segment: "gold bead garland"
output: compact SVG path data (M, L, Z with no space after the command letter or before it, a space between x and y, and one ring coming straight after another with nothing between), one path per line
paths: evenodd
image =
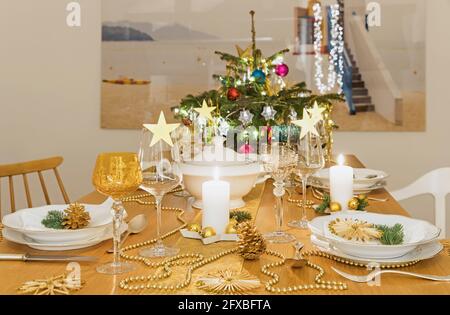
M331 281L327 281L321 280L325 274L324 269L318 265L312 263L308 260L307 266L311 268L316 269L318 273L315 278L315 284L309 284L297 285L280 288L273 287L280 281L280 276L274 272L270 272L269 269L281 266L285 264L285 257L281 254L277 252L268 250L266 254L282 259L279 262L267 264L262 267L261 270L262 273L272 278L273 279L265 283L265 287L266 291L273 293L284 294L288 294L300 291L317 289L324 290L330 290L339 291L347 290L348 288L347 284L341 282Z
M240 248L235 248L221 252L208 258L198 253L188 253L175 256L167 259L161 262L153 262L149 259L144 257L124 254L125 252L156 243L157 239L153 239L147 241L127 246L122 249L121 257L127 260L132 260L141 262L151 268L162 268L162 272L155 272L154 274L145 276L133 276L125 278L119 283L119 287L124 290L135 291L143 290L147 289L161 291L176 291L187 287L192 281L192 275L194 271L225 256L237 253ZM313 284L307 284L291 286L280 288L273 287L280 281L280 276L269 269L285 265L285 258L282 254L266 249L265 254L279 258L279 262L262 265L261 272L272 279L265 283L265 288L267 292L283 294L307 290L320 290L341 291L349 289L346 283L335 281L326 281L322 280L325 274L324 269L318 265L308 262L307 266L318 271ZM340 258L318 250L312 250L303 253L304 258L316 256L324 258L352 266L359 267L367 267L367 265ZM163 280L171 276L173 266L188 266L184 280L175 284L156 284L151 282ZM162 239L168 238L187 226L186 222L182 217L184 213L183 209L172 207L162 207L163 210L178 212L177 218L183 225L163 235ZM147 198L151 196L147 194L141 194L122 199L123 202L136 202L142 205L155 205L154 201L144 201L140 198ZM408 267L418 263L419 261L393 265L381 265L381 269L400 268ZM146 284L132 284L138 282L146 282Z
M191 283L193 271L205 265L213 262L223 257L234 253L239 249L234 248L229 250L223 251L206 259L202 254L183 254L172 257L160 263L153 263L150 267L154 268L163 267L164 272L160 274L154 273L156 274L145 276L132 276L126 278L119 283L119 287L124 290L135 291L146 289L150 289L162 291L174 291L182 289L186 287ZM186 273L184 281L176 284L151 284L150 282L164 279L169 277L172 273L171 268L173 266L180 266L185 265L189 266ZM147 285L131 285L135 282L147 282ZM193 258L195 259L182 261L186 258Z

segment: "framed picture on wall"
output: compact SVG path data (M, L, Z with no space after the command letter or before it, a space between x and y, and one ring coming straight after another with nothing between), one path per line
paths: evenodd
M213 52L220 51L237 54L236 47L247 48L251 41L249 10L255 10L256 34L257 45L267 56L286 47L290 49L284 60L291 68L285 84L304 81L310 89L317 93L317 57L314 50L315 27L314 4L321 4L323 23L320 28L323 39L320 54L323 60L320 66L324 75L323 82L327 82L331 45L331 35L329 11L330 5L340 5L340 20L344 33L344 52L346 80L343 87L344 103L335 103L333 117L341 131L424 131L426 107L425 74L425 0L412 0L407 2L377 1L378 7L367 6L364 0L295 1L285 0L170 0L166 1L148 0L102 0L102 78L101 127L108 129L139 129L144 121L155 118L162 109L168 118L173 117L171 110L187 95L217 88L218 84L212 75L225 73L225 63ZM374 18L378 23L371 23Z

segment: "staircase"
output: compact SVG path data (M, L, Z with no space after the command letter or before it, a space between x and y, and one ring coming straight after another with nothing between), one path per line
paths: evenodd
M360 73L357 65L353 55L347 44L345 44L345 48L352 64L352 98L354 107L356 112L366 112L375 111L375 107L372 103L372 100L367 89Z

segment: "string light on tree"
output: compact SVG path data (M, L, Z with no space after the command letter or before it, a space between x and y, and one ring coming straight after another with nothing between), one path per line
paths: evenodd
M298 117L298 115L297 111L293 108L290 109L289 119L292 121L296 121Z

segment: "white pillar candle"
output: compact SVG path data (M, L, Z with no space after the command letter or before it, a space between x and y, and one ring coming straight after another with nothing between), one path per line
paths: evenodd
M209 181L202 183L202 201L203 205L202 222L202 227L213 227L217 234L223 234L229 221L230 195L230 185L228 182L219 180L219 171L216 167L215 172L214 180Z
M338 159L338 165L330 168L330 184L331 202L338 202L341 206L343 211L348 211L348 204L349 200L353 198L353 168L348 166L344 166L344 156L340 155Z

